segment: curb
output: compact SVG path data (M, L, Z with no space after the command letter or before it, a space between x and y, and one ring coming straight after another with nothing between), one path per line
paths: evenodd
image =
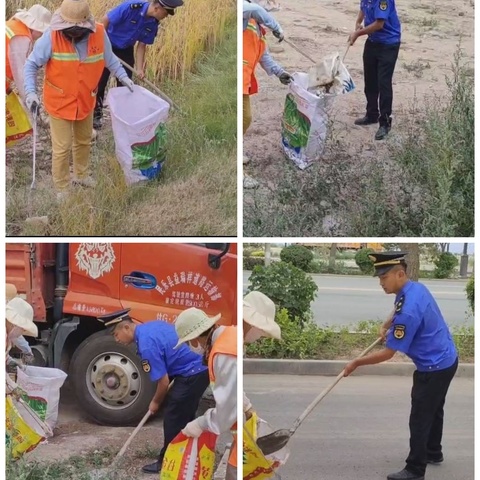
M252 374L314 375L329 376L337 376L348 362L343 360L294 360L260 359L244 359L243 364L243 375ZM382 364L364 366L356 370L352 375L359 376L363 375L398 376L411 376L415 370L413 363L407 362L387 362ZM466 378L474 378L474 364L460 363L455 377Z

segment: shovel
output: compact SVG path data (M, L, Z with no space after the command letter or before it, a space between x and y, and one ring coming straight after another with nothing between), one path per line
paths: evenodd
M277 451L286 446L289 440L305 419L320 402L340 381L344 375L344 370L336 377L334 382L320 393L299 417L295 421L293 425L290 429L281 429L257 439L257 445L262 451L264 455L268 455ZM379 338L367 348L356 358L360 358L364 356L368 353L382 341L382 338Z

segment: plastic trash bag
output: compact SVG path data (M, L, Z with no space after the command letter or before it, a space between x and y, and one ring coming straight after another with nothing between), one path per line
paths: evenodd
M327 93L321 90L309 91L309 74L296 72L293 76L293 80L290 84L285 103L282 121L282 146L285 154L299 169L305 169L320 158L324 151L327 138L329 118L334 99L337 95L350 92L354 89L353 80L349 87L342 87L340 93Z
M60 390L68 375L60 369L42 367L28 366L23 370L17 367L17 383L20 388L25 391L28 397L24 399L40 418L45 421L48 426L53 429L57 422L60 397Z
M6 95L6 146L9 147L15 145L20 140L29 135L33 132L31 123L28 115L24 108L17 94L13 91L12 91Z
M278 451L270 455L265 456L257 445L255 440L259 437L272 433L274 430L268 423L260 418L254 413L250 419L244 424L243 445L243 480L261 480L275 478L275 471L281 466L285 464L289 456L289 449L285 447Z
M160 475L160 480L211 480L214 474L215 454L215 447L217 439L217 435L207 431L197 438L187 437L180 432L168 446L164 458Z
M308 72L308 85L307 89L311 92L316 94L327 93L339 95L351 92L355 87L353 80L341 59L339 54L335 53L326 57L318 64L310 68Z
M167 102L140 86L135 85L133 93L124 87L110 88L107 98L111 113L113 131L116 149L116 155L124 173L126 181L128 185L157 178L160 174L166 157L166 128L165 124L167 120L170 106Z

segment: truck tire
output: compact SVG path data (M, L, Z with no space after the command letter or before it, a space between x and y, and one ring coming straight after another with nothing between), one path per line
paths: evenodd
M90 336L75 350L70 366L70 376L79 406L96 422L102 425L119 426L137 425L147 411L156 389L156 383L152 382L142 368L140 358L136 355L134 346L125 346L116 342L111 334L105 331L101 331Z

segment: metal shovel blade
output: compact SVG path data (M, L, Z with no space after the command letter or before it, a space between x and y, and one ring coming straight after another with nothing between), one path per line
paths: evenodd
M293 433L291 430L285 429L280 429L269 434L258 438L256 443L261 450L264 455L269 455L275 452L280 450L286 446L289 440Z

